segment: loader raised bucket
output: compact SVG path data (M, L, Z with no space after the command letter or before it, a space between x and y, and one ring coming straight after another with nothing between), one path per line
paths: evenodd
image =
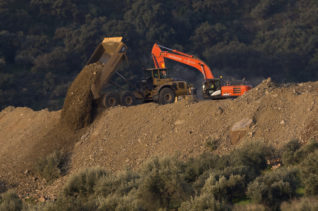
M115 73L118 66L126 57L127 46L122 42L122 37L106 37L97 47L89 59L86 65L99 62L103 64L103 67L97 78L96 82L92 85L91 90L93 94L94 99L100 98L100 92L103 86L103 85L107 84L112 75Z

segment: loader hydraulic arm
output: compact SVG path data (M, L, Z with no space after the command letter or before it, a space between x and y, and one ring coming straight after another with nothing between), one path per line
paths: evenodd
M204 62L197 58L192 55L186 54L182 52L162 46L156 43L155 43L152 49L152 55L155 67L158 68L165 68L165 58L193 67L198 70L203 74L205 80L210 79L214 79L214 77L210 68Z

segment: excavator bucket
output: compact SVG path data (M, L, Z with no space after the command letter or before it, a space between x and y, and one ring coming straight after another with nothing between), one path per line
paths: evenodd
M89 59L86 65L97 63L101 63L103 66L101 71L94 84L92 84L91 90L93 94L94 99L100 98L100 92L104 84L106 84L114 73L116 72L118 66L126 57L127 46L122 42L123 37L106 37L97 47Z

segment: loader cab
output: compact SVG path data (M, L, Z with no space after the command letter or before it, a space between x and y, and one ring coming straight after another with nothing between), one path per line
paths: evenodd
M149 69L145 69L151 72L153 78L158 80L162 79L166 79L167 77L167 69L165 68L153 68Z
M159 85L172 81L172 79L170 78L168 78L167 69L165 68L150 68L145 70L147 72L148 80L151 80L154 86L155 85Z

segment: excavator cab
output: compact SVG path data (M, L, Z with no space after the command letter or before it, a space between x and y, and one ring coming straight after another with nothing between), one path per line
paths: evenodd
M205 93L202 93L206 96L217 97L221 95L221 79L219 78L215 78L213 79L207 79L204 83L202 88L203 88L204 91L205 89Z

